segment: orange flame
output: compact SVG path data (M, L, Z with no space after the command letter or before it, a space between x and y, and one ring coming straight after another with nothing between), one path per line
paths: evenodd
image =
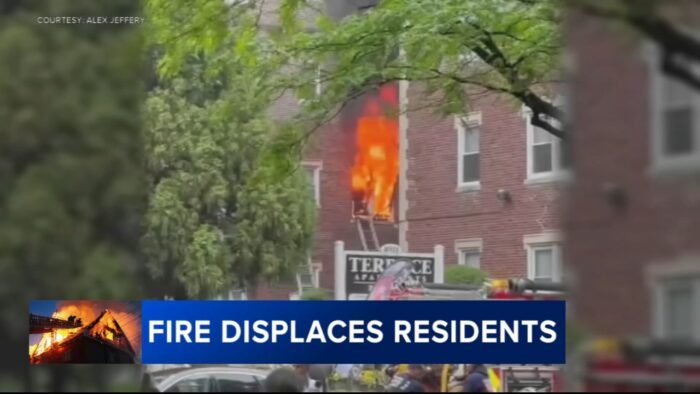
M44 333L37 344L30 346L29 351L30 356L35 356L43 353L47 351L57 344L63 341L70 336L80 330L80 328L76 328L72 329L57 329L52 332ZM52 314L53 318L66 319L72 314L66 314L59 311L57 311ZM74 316L82 318L83 317L73 314ZM82 323L86 324L84 318Z
M399 143L398 120L396 116L387 114L386 106L395 111L397 104L397 93L394 85L385 85L380 88L379 97L367 97L361 116L357 121L356 136L356 152L354 165L351 171L351 181L355 215L371 215L380 220L391 220L393 213L393 199L399 171Z

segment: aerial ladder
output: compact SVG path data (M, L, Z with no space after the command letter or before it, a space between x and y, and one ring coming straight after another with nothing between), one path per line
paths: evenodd
M60 319L32 314L29 314L29 333L32 334L48 333L58 329L73 329L82 327L82 320L73 318L68 320Z

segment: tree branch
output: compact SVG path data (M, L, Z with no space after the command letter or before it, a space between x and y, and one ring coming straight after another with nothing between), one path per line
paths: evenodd
M472 46L471 49L474 53L507 80L512 89L508 92L532 110L531 124L541 128L561 139L566 139L567 135L564 129L558 127L553 123L542 118L542 114L546 116L558 121L562 124L564 123L564 115L562 111L553 104L548 102L536 94L530 89L528 84L524 83L518 75L518 70L517 65L510 63L504 54L497 45L490 32L474 23L469 24L483 33L481 40L483 46ZM521 88L523 86L529 87Z
M654 12L641 13L636 9L634 2L624 1L625 10L617 10L598 6L601 2L595 3L583 1L575 3L578 9L589 15L625 23L656 43L662 48L661 70L666 74L686 83L695 89L700 90L700 77L692 71L691 61L684 64L678 57L688 60L700 61L700 41L677 28L669 21L664 19Z

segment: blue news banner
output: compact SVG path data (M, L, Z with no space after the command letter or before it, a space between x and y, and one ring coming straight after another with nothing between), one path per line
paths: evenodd
M148 364L260 364L294 363L304 364L367 363L373 364L410 363L565 364L565 301L533 301L235 301L144 301L142 305L142 362Z

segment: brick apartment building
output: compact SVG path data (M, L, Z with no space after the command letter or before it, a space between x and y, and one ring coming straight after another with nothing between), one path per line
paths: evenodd
M564 222L567 235L566 264L571 270L574 287L574 318L593 335L658 337L700 341L700 121L700 94L660 73L658 49L632 31L589 16L571 15L567 25L567 43L573 71L571 105L573 112L573 183ZM694 7L695 15L700 11L698 4L677 2ZM683 15L693 14L682 10Z
M559 280L561 276L562 236L559 230L559 195L568 178L566 154L556 138L529 126L528 112L502 97L480 95L464 116L442 117L427 109L406 112L397 119L399 171L390 221L375 221L379 244L399 244L403 251L419 253L432 252L436 244L445 246L445 264L463 264L481 268L494 277L526 277ZM361 250L362 246L356 225L353 221L352 169L356 159L358 122L368 98L364 97L354 101L338 116L317 132L302 164L308 172L318 209L315 242L311 258L311 282L315 287L334 289L334 241L344 241L346 249ZM389 94L402 109L421 108L424 98L418 86L401 83L390 87L396 91ZM369 9L377 0L326 1L326 11L335 18ZM285 119L297 109L296 99L286 95L270 112L277 119ZM286 298L298 289L295 285L260 289L255 298Z
M427 252L437 243L445 246L445 264L465 264L481 268L493 277L525 277L556 280L561 278L561 247L563 238L559 230L560 194L568 179L567 155L558 139L530 125L528 113L504 97L495 95L473 97L469 112L463 116L440 118L427 109L411 112L403 118L405 160L402 169L406 180L404 214L401 230L401 246L413 252ZM418 87L406 88L409 109L423 99Z

